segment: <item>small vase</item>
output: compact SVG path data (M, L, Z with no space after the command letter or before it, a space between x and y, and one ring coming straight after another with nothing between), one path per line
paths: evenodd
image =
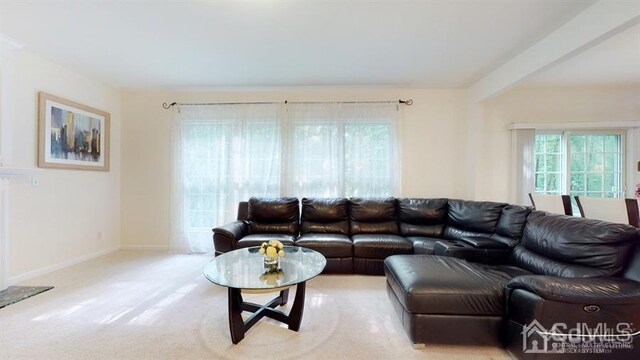
M265 256L264 259L264 267L267 273L270 273L277 272L279 267L279 258L277 257L271 257Z

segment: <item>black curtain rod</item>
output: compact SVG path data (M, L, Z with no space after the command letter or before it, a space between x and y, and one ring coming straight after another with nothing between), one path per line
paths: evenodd
M350 104L365 103L395 103L404 104L410 107L413 103L413 99L406 99L408 100L388 101L348 101L326 102L290 102L286 100L283 102L222 102L200 103L179 103L175 102L169 103L163 103L162 105L164 109L169 109L174 106L179 105L188 105L192 106L207 105L234 105L257 104L282 104L280 103L289 104L307 104L330 103Z

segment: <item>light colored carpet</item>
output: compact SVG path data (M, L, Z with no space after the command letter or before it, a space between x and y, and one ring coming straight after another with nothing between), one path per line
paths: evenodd
M495 348L453 347L428 347L420 351L412 348L387 298L384 277L348 275L318 277L308 282L303 321L299 332L292 332L277 322L265 318L250 330L243 341L236 345L231 344L228 330L226 289L210 283L202 276L202 268L210 260L208 256L167 254L158 252L122 251L49 274L20 285L51 284L55 289L0 310L0 358L5 359L328 359L472 359L508 358L503 350ZM267 301L272 295L249 294L244 299L259 302ZM295 292L290 291L290 306Z

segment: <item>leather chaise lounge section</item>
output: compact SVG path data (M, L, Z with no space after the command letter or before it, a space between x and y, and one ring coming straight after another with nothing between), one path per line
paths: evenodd
M522 359L587 359L591 355L584 353L525 353L524 349L531 349L545 340L537 334L523 338L523 331L535 321L546 330L551 330L554 324L566 324L565 333L577 326L585 326L590 329L618 329L619 324L637 324L629 330L638 332L640 324L640 253L638 230L630 226L534 211L526 219L521 241L500 261L494 259L486 264L453 257L420 255L389 257L385 262L388 295L411 341L416 344L464 344L505 346L512 356ZM598 358L623 359L640 359L640 340L636 335L630 349L617 349Z

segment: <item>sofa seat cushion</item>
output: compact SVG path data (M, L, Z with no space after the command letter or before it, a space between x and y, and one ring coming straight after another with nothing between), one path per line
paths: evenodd
M270 240L276 240L280 241L284 245L294 245L294 238L292 235L284 234L262 233L260 234L254 234L248 235L239 240L236 244L236 248L245 248L255 246L260 246L263 242L267 242Z
M402 254L412 254L413 250L413 247L411 243L403 237L395 235L377 234L361 234L357 235L353 235L352 239L354 247L354 257L372 259L384 259L391 255Z
M489 265L470 263L464 260L455 258L425 255L399 255L386 258L384 268L388 283L405 309L410 313L421 314L495 316L504 314L504 292L505 286L512 277L528 272L512 267L493 267Z
M332 258L353 257L353 244L350 238L345 235L338 234L312 233L302 234L295 242L295 245L309 248L317 251L328 258Z

